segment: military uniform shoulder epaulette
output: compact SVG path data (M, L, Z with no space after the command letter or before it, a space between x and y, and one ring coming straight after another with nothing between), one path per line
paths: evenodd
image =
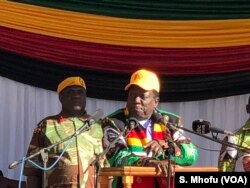
M42 126L45 121L50 120L54 120L58 119L59 115L51 115L53 116L49 116L41 120L37 125L38 126Z

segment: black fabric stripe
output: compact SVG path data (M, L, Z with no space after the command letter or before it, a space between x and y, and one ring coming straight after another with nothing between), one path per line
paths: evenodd
M45 89L56 91L57 84L65 77L75 75L80 75L85 79L87 86L87 96L93 98L104 99L122 101L126 101L126 93L124 90L125 85L130 81L130 75L117 72L105 72L97 71L94 69L82 69L77 67L60 65L52 62L47 62L26 57L2 50L0 50L0 75L7 78L26 84ZM239 72L222 74L204 75L174 76L159 76L161 80L161 92L160 94L161 102L178 102L204 100L250 93L250 71L243 72Z
M155 19L162 20L166 19L173 20L193 20L216 19L240 19L249 18L250 14L250 2L246 0L209 0L205 1L189 0L188 1L180 0L171 1L161 0L154 1L150 0L125 0L108 1L92 0L58 0L53 1L49 0L14 0L17 2L27 3L35 5L73 11L89 13L100 15L104 15L118 17L140 19Z

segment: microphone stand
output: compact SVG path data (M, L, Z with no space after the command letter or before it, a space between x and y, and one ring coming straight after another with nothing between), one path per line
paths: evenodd
M95 188L97 188L99 175L100 173L101 168L100 165L100 160L104 158L110 149L110 148L115 146L115 145L122 136L125 140L132 130L139 126L139 124L136 118L130 117L123 131L111 142L109 144L102 153L98 154L95 159L96 160L92 161L90 165L93 166L94 164L95 168L96 179L95 184ZM124 137L123 135L126 133L126 134Z
M167 147L163 147L163 150L164 152L167 156L167 160L168 164L167 171L168 180L167 184L167 188L170 188L171 178L172 174L171 176L172 173L171 168L172 163L171 162L171 155L174 155L175 153L175 145L174 141L170 138L166 138L168 139L165 139L166 144L167 142Z
M40 154L42 158L43 162L43 167L46 168L47 168L48 157L48 153L50 150L52 148L75 137L84 132L89 130L91 125L90 121L85 121L83 125L71 135L47 147L42 149L35 153L27 157L26 157L22 160L12 162L8 167L9 169L13 169L17 167L19 164L32 158L39 155ZM46 178L46 174L44 169L43 173L43 177L44 179ZM44 181L43 183L42 182L44 188L45 188Z
M174 154L175 154L175 149L173 145L173 141L171 140L166 141L168 142L168 146L169 146L167 150L168 154L168 172L167 170L168 177L168 181L167 188L170 188L171 178L171 164L172 166L171 161L171 155Z
M197 135L210 140L221 144L224 145L231 147L235 149L237 149L246 153L250 154L250 149L246 147L237 145L237 144L232 143L228 142L226 142L217 138L216 139L214 135L211 135L214 137L212 138L209 137L195 132L180 126L175 126L175 128L172 124L171 127L171 128L175 130L181 129L187 132Z
M104 158L110 149L111 148L115 146L115 145L122 136L124 139L129 135L129 134L132 130L134 128L128 130L128 129L126 126L123 131L111 142L109 144L102 153L98 154L95 159L96 160L92 161L90 165L93 166L94 164L95 168L96 178L95 184L95 188L97 188L98 180L101 168L100 161L100 160ZM123 136L127 131L127 134L123 137Z

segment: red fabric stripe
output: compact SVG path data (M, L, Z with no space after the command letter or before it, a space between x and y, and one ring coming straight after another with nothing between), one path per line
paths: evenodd
M166 134L163 132L153 132L153 138L156 139L161 140L166 138Z
M128 136L128 138L137 138L141 140L146 138L146 135L144 130L142 129L138 130L132 130Z
M187 49L187 48L180 49L135 47L123 46L117 46L76 41L30 33L4 27L0 27L0 38L1 44L0 48L19 54L26 55L26 56L48 61L55 63L68 65L78 67L103 71L107 71L125 73L130 73L141 67L153 69L160 74L165 75L179 75L202 74L224 73L250 70L250 46L244 46L220 48Z

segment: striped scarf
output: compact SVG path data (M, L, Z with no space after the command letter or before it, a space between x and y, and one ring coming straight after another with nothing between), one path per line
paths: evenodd
M133 153L139 156L145 156L146 154L143 150L143 146L149 142L149 140L147 137L146 129L142 126L138 126L138 127L132 130L129 134L127 138L128 139L127 144L128 142L128 146ZM152 139L158 140L162 140L166 139L166 127L163 125L158 123L154 123L153 126L152 135Z

